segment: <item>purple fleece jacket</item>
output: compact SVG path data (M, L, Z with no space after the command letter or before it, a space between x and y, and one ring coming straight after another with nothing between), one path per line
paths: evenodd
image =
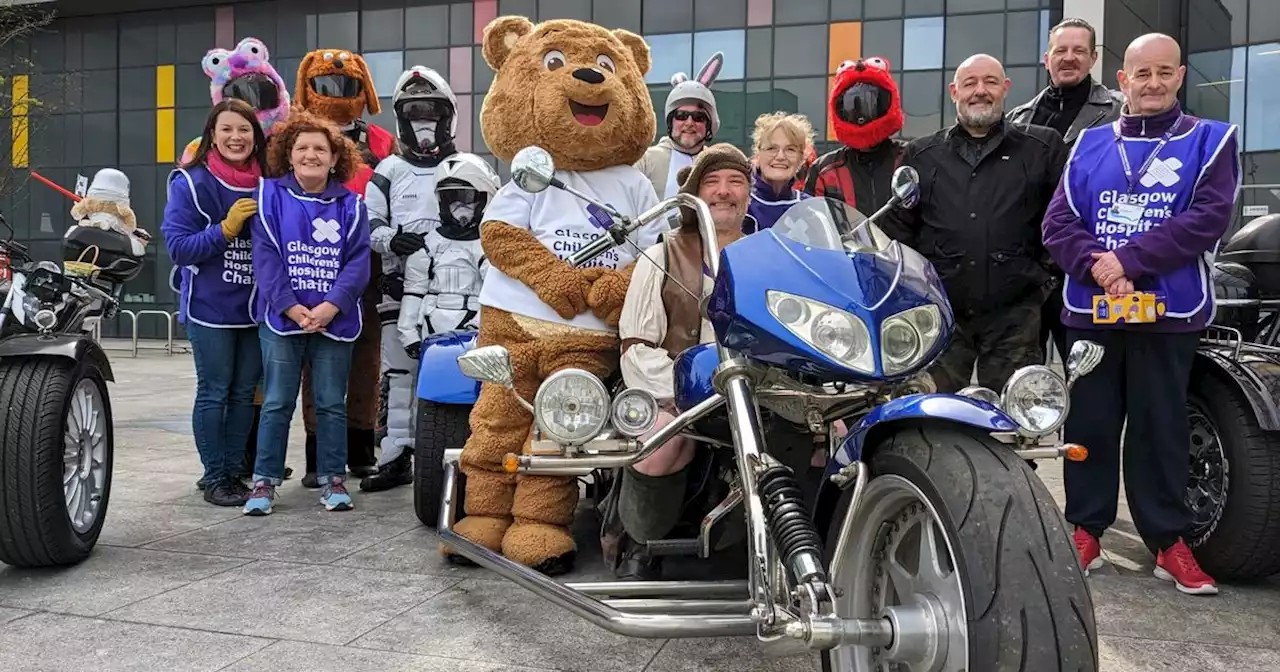
M367 208L362 205L360 209L360 220L356 225L364 229L364 233L353 238L353 247L347 254L346 260L325 299L337 307L340 313L355 314L360 299L369 281L370 255ZM258 235L253 237L254 247L255 274L260 294L266 298L267 305L284 313L290 308L301 303L291 287L280 253L270 246L268 235ZM349 191L343 184L330 180L320 198L338 198ZM316 196L303 190L293 176L279 179L285 187L297 194ZM255 215L254 221L260 226Z
M1161 275L1183 267L1217 245L1229 225L1239 180L1239 155L1236 136L1232 134L1197 186L1187 209L1116 250L1115 254L1129 279ZM1049 205L1043 223L1043 242L1050 255L1063 270L1078 281L1092 284L1092 253L1107 251L1070 207L1064 192L1065 174ZM1204 328L1210 318L1207 309L1189 319L1163 319L1151 324L1095 325L1090 316L1070 312L1063 308L1062 321L1067 328L1086 329L1120 329L1170 333L1193 332ZM1158 138L1182 115L1174 134L1186 133L1199 119L1183 113L1176 102L1171 110L1151 116L1122 115L1119 123L1122 136Z

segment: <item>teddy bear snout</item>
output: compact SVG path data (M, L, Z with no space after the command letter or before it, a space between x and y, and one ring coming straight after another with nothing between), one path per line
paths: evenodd
M343 69L344 65L343 61L339 60L337 60L332 63L333 67L337 68L338 69Z
M579 68L573 72L573 77L589 84L602 84L605 80L604 75L594 68Z

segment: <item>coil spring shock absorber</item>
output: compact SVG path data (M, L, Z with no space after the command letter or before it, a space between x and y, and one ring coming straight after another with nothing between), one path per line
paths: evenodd
M759 477L758 490L770 534L786 566L791 569L798 583L803 583L813 578L825 583L826 577L821 560L821 539L804 504L802 492L790 468L779 464L769 468Z

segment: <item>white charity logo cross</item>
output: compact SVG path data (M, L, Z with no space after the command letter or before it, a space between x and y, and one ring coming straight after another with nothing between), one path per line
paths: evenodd
M317 218L312 221L313 229L312 237L317 242L337 243L340 239L339 230L339 223L335 220L326 220Z
M1144 187L1151 187L1158 183L1165 187L1171 187L1179 182L1180 178L1176 171L1184 166L1177 157L1171 157L1167 159L1157 159L1153 161L1145 174L1141 177L1140 182Z

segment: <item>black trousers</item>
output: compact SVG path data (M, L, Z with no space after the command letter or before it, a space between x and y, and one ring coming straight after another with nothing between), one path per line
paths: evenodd
M1068 353L1066 329L1061 322L1061 313L1064 307L1060 283L1049 295L1045 301L1042 308L1039 341L1043 346L1052 335L1053 346L1057 349L1060 360L1065 363Z
M1089 452L1085 462L1065 462L1066 520L1098 537L1116 520L1121 461L1120 434L1124 431L1123 459L1126 495L1137 532L1150 547L1165 550L1183 535L1192 518L1183 497L1188 477L1190 433L1186 402L1190 374L1200 333L1162 334L1114 330L1067 330L1069 344L1082 339L1097 341L1106 348L1105 357L1095 370L1079 380L1072 391L1070 414L1065 424L1064 440L1085 446Z
M1037 295L993 311L974 315L958 315L956 327L948 348L929 370L940 393L954 393L970 385L976 365L978 384L998 392L1002 389L1007 379L1020 367L1044 363L1043 340L1036 341L1040 331L1041 296Z

